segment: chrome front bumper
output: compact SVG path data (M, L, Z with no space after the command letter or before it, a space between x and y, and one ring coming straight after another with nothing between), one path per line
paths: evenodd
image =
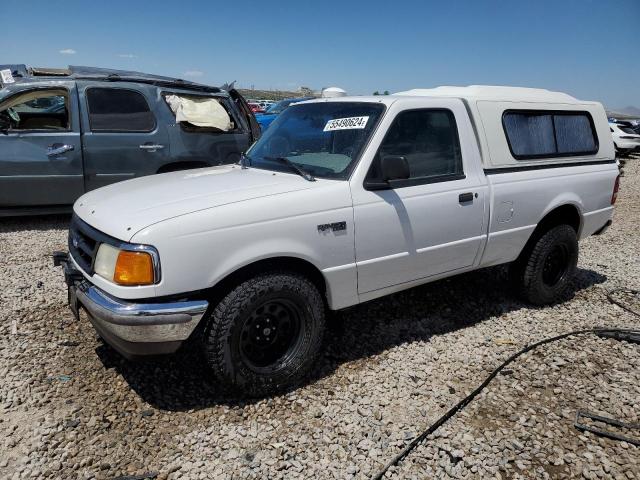
M88 282L82 275L69 264L68 257L63 254L54 254L54 264L62 266L64 271L69 294L69 306L77 317L79 306L85 309L92 324L103 339L124 356L130 358L145 355L172 353L191 335L208 308L208 302L204 300L169 301L158 303L138 303L115 298Z

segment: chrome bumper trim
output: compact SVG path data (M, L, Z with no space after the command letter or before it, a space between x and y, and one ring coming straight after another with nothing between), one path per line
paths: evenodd
M138 343L171 342L187 340L205 313L208 307L208 302L204 300L186 301L177 301L161 303L134 303L112 297L86 281L81 281L72 286L78 301L87 311L94 322L98 324L101 330L106 330L115 336L125 341Z

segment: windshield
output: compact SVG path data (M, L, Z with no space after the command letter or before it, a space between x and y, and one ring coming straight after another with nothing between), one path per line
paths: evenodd
M280 159L285 158L315 177L338 179L346 179L349 175L384 110L384 105L377 103L353 102L324 102L295 105L283 112L247 153L249 163L252 167L281 171L291 171Z

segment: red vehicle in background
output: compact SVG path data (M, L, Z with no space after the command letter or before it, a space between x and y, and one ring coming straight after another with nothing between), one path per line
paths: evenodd
M264 113L265 110L264 109L260 104L252 102L249 102L248 105L253 113Z

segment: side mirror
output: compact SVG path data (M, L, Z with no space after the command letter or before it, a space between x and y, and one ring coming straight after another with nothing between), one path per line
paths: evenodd
M380 176L383 181L376 181L366 180L363 187L367 190L387 190L393 188L394 181L405 180L410 177L410 170L409 165L405 157L393 155L381 157L380 166Z
M381 175L383 180L387 182L395 180L402 180L410 178L410 172L409 165L405 157L401 156L392 155L390 156L385 156L381 158Z

